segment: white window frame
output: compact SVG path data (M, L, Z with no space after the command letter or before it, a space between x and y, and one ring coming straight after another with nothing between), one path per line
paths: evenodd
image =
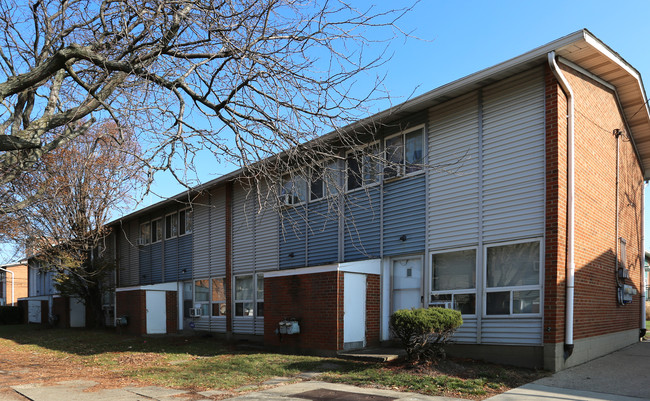
M178 225L179 219L178 212L174 212L165 215L164 224L164 236L165 240L167 240L172 239L178 237ZM173 226L169 226L172 228L172 234L168 233L167 221L169 218L173 224L173 218L175 215L175 234L173 231Z
M424 173L424 168L420 167L415 171L407 173L406 170L408 166L406 159L406 136L416 131L419 131L421 135L422 155L422 164L425 164L427 149L425 126L424 124L420 124L413 127L410 127L390 136L384 137L383 144L384 159L388 165L387 147L386 142L399 136L402 136L402 160L401 165L397 166L398 172L395 176L387 177L385 173L387 168L391 166L384 165L382 177L384 181L390 181L404 177L407 177Z
M198 278L193 280L193 307L202 309L201 317L211 317L211 299L212 295L211 286L211 278L202 278L200 279ZM207 286L208 293L208 300L197 300L196 296L197 294L197 287L196 283L200 281L208 281L208 288ZM207 314L204 314L203 307L204 305L207 306Z
M282 179L282 183L280 191L281 204L286 207L293 207L303 205L307 203L311 192L309 186L310 180L301 175L295 175L291 174ZM304 188L303 189L304 199L300 199L295 193L295 189L290 192L286 190L286 183L293 182L292 187L295 188L297 187L295 180L299 179L303 181ZM297 202L294 200L298 198Z
M212 277L209 279L210 287L210 317L217 319L225 319L227 315L227 309L224 313L217 316L213 315L213 311L214 305L227 305L226 292L226 277ZM213 280L222 280L224 287L224 298L219 300L211 299L214 293L213 284Z
M340 173L341 171L339 161L330 159L323 162L322 164L314 165L310 168L310 177L307 184L308 186L308 191L307 197L310 203L311 202L323 199L334 197L338 195L340 183ZM316 179L321 181L321 188L323 195L319 197L312 197L312 184L314 181L314 174L316 169L323 171L322 175ZM334 191L330 191L328 190L331 186L333 180ZM325 171L330 170L331 172L329 177Z
M483 261L482 272L483 279L482 286L483 284L482 307L482 317L487 319L510 318L519 318L542 317L544 308L543 301L544 297L543 274L544 258L543 260L544 250L543 238L538 237L512 241L484 244L483 249ZM539 245L539 252L538 285L532 285L496 287L487 287L487 252L488 248L528 243L532 243L536 241ZM513 292L520 292L522 291L539 291L540 298L539 313L513 313ZM510 292L510 297L509 314L487 315L487 293Z
M151 223L152 222L149 221L142 223L141 222L140 227L139 238L143 240L145 246L151 244L152 234L151 227ZM143 226L147 226L145 232L148 234L144 237L141 235L143 235Z
M164 230L162 226L163 222L162 218L151 219L150 224L151 240L151 244L155 244L156 243L161 242L164 235ZM155 242L154 239L154 232L153 223L158 223L156 224L160 226L160 229L158 230L160 234L160 238L158 238Z
M255 317L255 296L256 286L255 279L256 277L254 273L247 273L233 276L232 296L233 302L233 317L240 318L249 318L251 319ZM242 278L244 277L251 277L252 285L252 292L251 290L252 298L250 299L236 299L237 294L236 283L238 278ZM241 304L239 303L244 304L248 303L252 304L253 310L253 315L237 315L237 304Z
M193 212L192 208L185 208L178 211L178 225L177 232L179 237L190 234L192 233L193 219ZM185 232L181 234L181 218L180 220L181 213L185 213L185 223L184 228Z
M255 300L254 305L255 310L254 314L256 318L263 318L263 315L260 316L259 311L259 303L264 303L264 296L262 296L261 300L258 296L258 278L261 276L263 282L264 278L264 273L257 273L253 276L255 277L254 288L255 286L254 296ZM263 287L262 291L266 290Z
M379 160L375 163L376 169L376 176L375 180L369 181L365 180L366 171L365 170L364 156L369 148L376 147L378 159L382 157L384 151L381 147L381 142L378 140L370 143L358 149L347 151L345 155L344 180L344 188L346 192L352 192L357 191L378 185L380 184L383 173L383 165ZM349 172L348 159L350 155L360 156L361 157L358 161L360 168L360 175L361 184L358 188L349 189Z
M477 289L479 282L478 278L479 276L479 250L477 246L468 247L443 249L430 252L429 257L430 268L429 271L429 290L428 305L431 306L435 303L430 299L435 295L451 295L451 301L453 306L455 296L458 295L473 294L475 298L475 310L473 314L463 314L461 315L469 318L477 316L480 303L479 300L479 293ZM471 289L441 290L434 290L433 275L435 267L433 263L433 256L437 254L451 253L454 252L466 251L469 250L475 250L475 287Z

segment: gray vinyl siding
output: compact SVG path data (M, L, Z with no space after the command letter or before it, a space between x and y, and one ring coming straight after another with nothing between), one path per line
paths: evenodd
M429 164L434 167L429 171L428 186L428 247L430 251L469 247L477 247L478 268L484 271L483 246L513 240L544 237L545 175L545 113L543 68L535 68L432 108L429 114ZM505 344L538 345L542 343L542 317L467 318L464 324L454 336L455 341ZM481 297L483 284L478 274L477 295ZM483 298L477 301L478 314L482 310Z
M226 271L226 194L225 189L221 188L211 192L210 201L210 232L207 238L201 238L202 242L209 238L210 256L209 262L211 277L225 277ZM199 234L195 233L195 240Z
M167 269L165 269L166 278L165 281L181 281L191 279L192 277L193 238L193 234L189 233L178 238L178 260L177 269L174 275L170 276L171 280L167 280Z
M545 202L545 115L543 69L536 69L488 87L484 90L483 149L483 238L485 242L540 236L544 234Z
M152 246L148 245L139 248L139 257L140 277L139 284L152 284L152 259L151 250Z
M281 269L299 268L306 266L306 245L305 238L307 230L307 225L305 219L306 209L301 206L284 209L280 217L279 232L279 265Z
M424 173L384 184L383 201L383 256L389 256L412 253L423 253L425 246L425 222L426 204L425 187L426 183ZM399 240L402 235L406 235L406 241Z
M254 211L255 233L255 240L254 244L255 250L255 272L274 270L278 270L278 216L275 210L269 209L271 208L257 205ZM263 185L260 190L264 196L268 189Z
M308 266L321 265L333 263L338 260L338 235L339 213L335 210L331 210L332 207L336 207L336 203L329 199L323 199L309 204L309 227L307 228L308 242L307 254Z
M429 127L429 163L431 167L428 177L429 192L428 207L428 232L429 249L443 249L477 244L479 233L479 213L478 140L479 136L478 107L478 95L474 93L442 104L438 107L431 109Z
M254 245L255 237L255 217L253 203L253 197L249 195L248 191L240 186L235 186L233 193L232 230L232 267L233 275L253 272L255 259Z
M196 200L193 208L193 237L194 235L192 258L193 256L193 273L195 278L206 278L210 276L211 236L211 214L217 211L213 211L210 205L210 196L207 193Z
M380 188L377 186L366 189L353 192L347 194L345 202L344 223L344 261L351 261L380 257L380 214L381 210L380 199Z
M137 245L137 241L139 234L139 225L135 222L126 222L116 228L119 237L118 244L119 249L118 253L120 261L119 266L119 286L122 287L138 285L139 281L139 251Z

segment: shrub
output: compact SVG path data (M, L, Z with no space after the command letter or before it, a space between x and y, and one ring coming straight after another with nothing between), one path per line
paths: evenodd
M14 306L0 306L0 324L18 324L23 323L23 316L21 308Z
M445 357L444 346L454 332L463 323L460 311L445 308L431 307L433 308L409 309L398 310L390 316L390 325L392 333L399 339L407 354L408 360L433 359L440 357Z

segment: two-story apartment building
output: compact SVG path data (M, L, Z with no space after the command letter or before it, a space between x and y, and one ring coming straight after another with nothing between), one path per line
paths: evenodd
M435 306L460 309L464 323L455 335L452 353L555 370L571 366L635 342L645 326L643 256L643 187L650 174L650 118L640 74L620 56L584 29L510 60L438 88L344 129L368 139L365 145L341 151L336 161L324 160L310 176L293 175L275 192L283 206L268 207L264 185L247 186L243 172L237 171L113 222L113 252L118 266L114 316L128 316L127 330L136 333L168 333L180 330L201 330L230 335L256 335L270 346L333 352L373 345L390 339L389 316L396 309ZM366 128L371 124L381 127L368 136Z

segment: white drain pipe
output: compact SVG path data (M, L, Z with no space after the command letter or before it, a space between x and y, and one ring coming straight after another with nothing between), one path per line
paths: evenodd
M566 285L566 305L565 330L564 359L570 358L574 348L573 335L574 307L574 276L575 272L574 251L574 198L575 192L574 173L574 94L568 82L562 73L557 64L555 57L555 51L548 52L548 62L551 69L567 97L567 163L567 246L566 250L567 258Z
M11 271L4 268L0 268L1 271L3 271L7 272L11 274L11 280L12 280L11 284L12 298L11 305L14 306L15 306L15 295L14 276L14 272ZM5 294L5 300L6 298L6 292Z

